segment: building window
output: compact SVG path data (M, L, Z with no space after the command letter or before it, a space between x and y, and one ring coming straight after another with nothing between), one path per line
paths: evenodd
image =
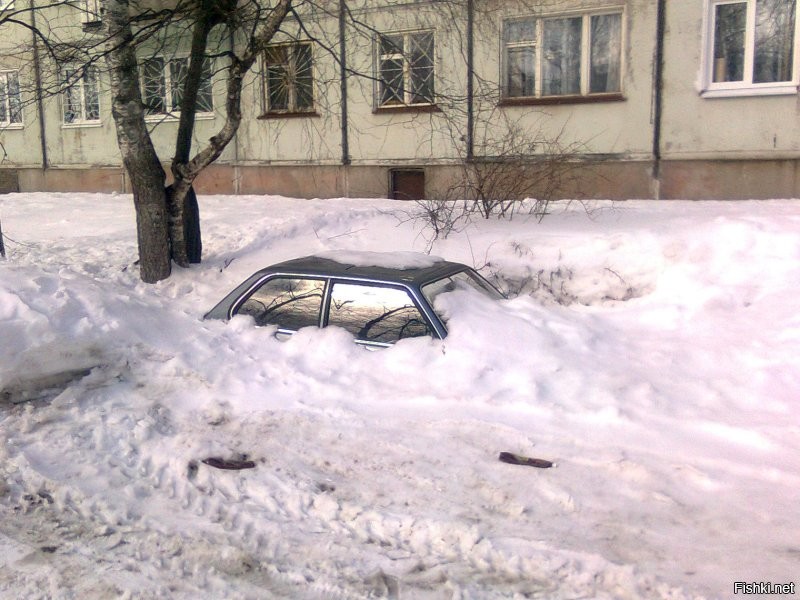
M83 13L82 18L83 24L94 27L100 27L103 12L103 8L101 0L82 0L81 7Z
M795 93L798 82L797 55L797 11L796 0L708 0L705 64L705 92L709 95L721 95Z
M265 65L264 86L264 109L267 114L288 114L313 112L314 106L312 58L312 45L308 43L296 43L271 46L266 49L264 56Z
M177 116L180 111L182 96L189 65L189 57L167 59L160 57L154 57L145 61L142 66L142 93L146 116ZM213 60L206 58L203 63L203 70L200 84L197 95L197 102L196 113L200 115L213 113L212 77L213 73Z
M389 196L392 199L407 200L420 200L425 198L425 174L423 169L392 169L390 172L390 185Z
M18 74L18 71L8 71L4 72L0 72L0 126L21 125L22 121L21 99Z
M63 106L63 116L65 124L75 124L98 123L100 119L99 96L99 89L97 71L93 65L83 67L67 67L63 73L63 81L64 89L62 98Z
M559 17L514 19L505 22L503 34L504 55L503 60L504 75L503 94L504 98L580 97L604 94L621 94L622 42L622 12L601 14L588 14Z
M399 106L430 105L434 104L434 32L409 32L404 33L380 35L378 40L379 82L379 103L380 107Z

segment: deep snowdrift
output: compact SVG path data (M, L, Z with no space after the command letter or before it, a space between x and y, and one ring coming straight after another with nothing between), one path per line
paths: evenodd
M542 222L481 222L434 244L431 254L472 264L517 297L496 304L458 291L442 298L452 329L447 340L410 339L380 353L361 350L343 330L305 330L281 343L243 317L228 323L201 321L202 315L248 274L267 264L311 253L424 250L427 243L417 224L397 218L395 202L367 200L302 201L270 197L201 197L205 262L152 287L137 281L133 211L127 195L21 194L0 197L0 214L9 257L0 263L0 596L10 598L668 598L732 596L734 581L790 583L800 567L800 208L798 201L597 203L589 214L574 206L559 210ZM501 450L555 461L547 471L500 463ZM225 472L201 462L208 457L253 460L256 468Z

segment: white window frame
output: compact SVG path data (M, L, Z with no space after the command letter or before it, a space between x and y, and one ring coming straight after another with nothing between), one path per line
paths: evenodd
M176 56L168 57L161 55L150 57L143 62L154 59L163 61L163 68L164 94L161 98L164 104L164 112L147 112L147 106L145 109L146 113L145 118L148 121L178 120L180 116L180 110L172 110L173 101L172 92L172 74L171 63L178 61L186 61L186 68L188 69L190 57L186 56ZM202 111L198 110L195 114L195 118L199 120L208 119L213 119L215 115L214 111L213 84L214 62L214 58L207 58L206 60L210 61L210 71L212 76L211 93L211 98L212 106L210 111ZM141 85L143 100L145 96L145 77L144 68L140 67Z
M0 100L4 105L6 117L4 120L0 120L0 128L5 129L21 129L24 125L24 119L22 109L21 94L19 86L19 71L13 70L0 70L0 86L5 90L5 94L0 95ZM12 105L11 97L8 91L8 76L12 73L16 75L17 81L16 99L17 103L16 113L18 120L12 121L11 117L15 111Z
M797 93L800 81L800 25L799 2L795 1L795 23L792 74L791 80L786 82L778 82L756 83L752 81L754 65L755 41L756 0L704 0L703 47L701 64L702 76L701 96L706 98L769 95L788 95ZM716 6L726 4L738 4L745 3L747 7L744 67L744 81L713 82L714 66L715 22Z
M389 31L378 34L375 39L376 57L376 73L375 102L378 109L387 109L409 107L430 107L436 105L437 54L436 33L433 29L397 31ZM412 84L412 66L407 55L409 51L411 38L418 35L431 35L433 47L431 52L432 76L432 98L425 102L414 102ZM396 103L384 103L382 97L382 60L402 60L403 70L403 101ZM382 38L395 36L402 36L404 53L383 54L381 50Z
M270 44L262 55L263 64L262 89L262 115L267 116L296 115L311 115L316 114L315 66L314 45L309 41L298 41L288 43ZM311 107L298 107L297 93L298 85L295 77L288 87L288 108L275 108L270 105L269 71L270 64L268 54L271 49L287 48L287 61L292 69L297 70L297 50L299 46L308 47L310 64L309 68L311 72Z
M594 10L584 10L522 16L504 19L501 30L501 71L500 76L502 101L517 102L555 100L567 102L587 98L618 98L624 95L625 49L627 44L626 33L626 12L623 6L613 5ZM541 52L544 36L544 22L549 20L568 19L581 17L582 21L580 68L580 91L575 94L543 94L543 63ZM591 92L591 18L619 14L620 21L619 89L611 92ZM534 90L533 95L509 95L508 48L535 47ZM532 20L535 24L535 40L509 42L505 38L505 24L509 22L524 22Z
M101 116L102 108L100 90L99 72L97 68L92 65L86 67L66 65L63 70L73 70L81 72L80 76L75 78L70 82L64 82L64 88L61 93L62 123L62 127L67 128L76 127L97 126L101 125ZM94 73L95 96L97 100L97 118L87 118L86 73L86 69L91 69ZM66 99L67 90L77 90L80 109L80 115L71 121L65 121Z

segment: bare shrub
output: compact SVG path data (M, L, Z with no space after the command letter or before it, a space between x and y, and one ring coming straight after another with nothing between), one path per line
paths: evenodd
M522 127L518 122L505 122L500 135L492 134L487 127L475 156L460 158L460 178L444 191L443 199L424 199L414 201L416 209L410 217L424 223L430 234L430 242L460 230L474 218L489 218L511 219L519 215L536 218L540 222L550 211L552 202L565 196L567 192L576 193L579 171L589 168L582 158L583 144L575 142L567 144L563 142L563 130L551 138L540 131Z

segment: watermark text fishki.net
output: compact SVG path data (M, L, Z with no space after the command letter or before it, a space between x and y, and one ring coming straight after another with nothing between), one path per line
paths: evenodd
M753 595L795 595L795 583L751 582L734 582L734 594Z

